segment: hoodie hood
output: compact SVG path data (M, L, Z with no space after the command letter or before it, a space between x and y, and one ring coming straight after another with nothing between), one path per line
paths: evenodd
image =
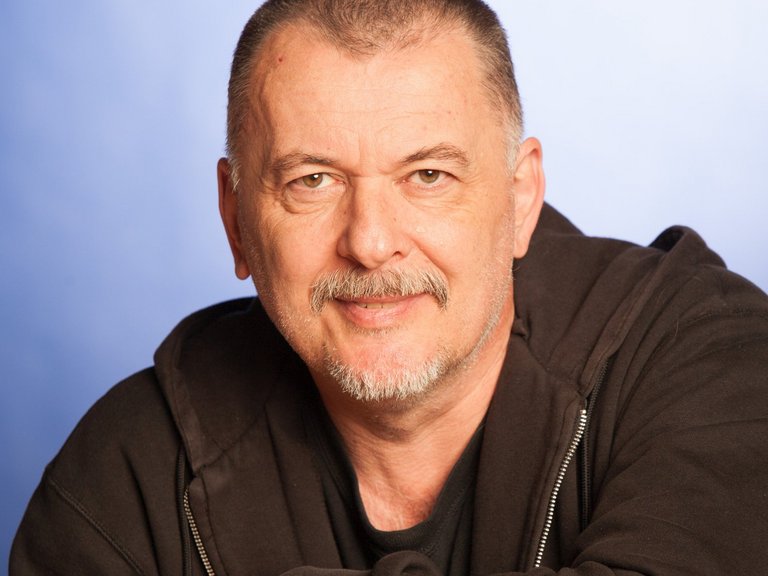
M575 382L579 393L585 397L589 395L600 368L622 343L651 298L657 297L661 285L668 284L673 276L679 277L679 284L688 280L684 269L701 270L702 265L723 269L724 263L693 230L678 226L667 229L647 248L622 241L586 236L552 207L545 206L528 254L517 264L515 275L516 322L513 330L526 339L533 354L547 369L564 381ZM671 293L680 287L669 285L666 289Z

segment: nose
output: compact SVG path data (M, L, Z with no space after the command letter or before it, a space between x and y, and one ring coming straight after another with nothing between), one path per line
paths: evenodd
M373 180L355 183L354 188L349 191L342 215L343 221L343 232L339 238L337 250L340 256L367 269L376 269L391 261L404 258L410 250L410 242L408 232L405 226L403 201L396 189L386 182L380 182Z

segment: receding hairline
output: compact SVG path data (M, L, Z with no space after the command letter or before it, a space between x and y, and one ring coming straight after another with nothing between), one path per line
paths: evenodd
M395 31L395 22L385 20L377 21L380 25L377 29L361 32L358 26L347 33L316 22L312 12L294 9L289 15L267 24L255 43L246 47L240 46L259 10L247 24L235 53L230 81L227 135L227 153L237 185L240 160L243 154L243 135L252 127L254 111L252 97L259 65L265 63L265 57L278 38L296 30L305 35L314 36L319 42L338 50L345 55L363 60L382 54L391 53L427 45L442 34L460 33L472 46L487 101L493 112L499 115L499 121L505 125L508 136L506 145L512 162L522 135L522 115L517 87L505 33L494 12L482 3L494 19L493 25L481 30L479 20L470 18L440 3L421 4L416 14L408 20L407 25ZM245 52L249 60L236 60Z

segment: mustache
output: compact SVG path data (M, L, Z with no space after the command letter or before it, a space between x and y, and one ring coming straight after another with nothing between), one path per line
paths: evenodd
M445 309L448 302L448 292L447 281L442 274L435 270L391 270L372 273L357 269L344 269L320 276L311 288L311 311L317 314L322 310L326 302L339 298L350 300L363 298L397 296L408 296L426 293L432 295L437 301L441 309Z

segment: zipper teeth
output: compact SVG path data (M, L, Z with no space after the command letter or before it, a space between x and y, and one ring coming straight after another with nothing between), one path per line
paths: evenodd
M184 493L183 501L185 514L197 549L205 570L208 576L215 576L215 573L209 559L198 530L189 502L189 491L187 487Z
M545 522L537 550L534 566L536 568L540 567L543 557L544 552L553 521L557 497L567 470L569 465L575 454L581 439L586 429L587 417L587 409L581 409L579 413L578 425L558 471L556 479L549 501L546 514Z

